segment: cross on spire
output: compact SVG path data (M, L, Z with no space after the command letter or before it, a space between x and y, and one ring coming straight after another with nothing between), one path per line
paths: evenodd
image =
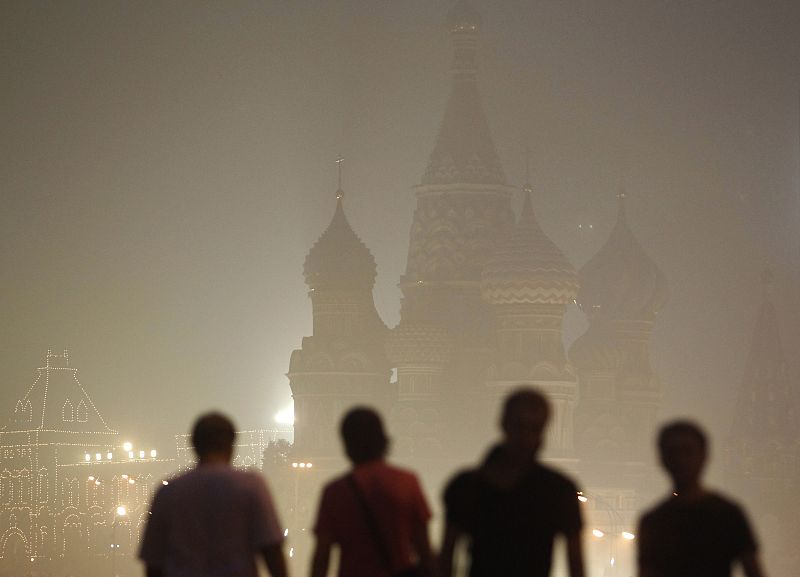
M342 188L342 165L344 158L339 154L335 160L337 164L338 170L338 186L336 194L337 199L341 199L344 194Z
M525 182L522 189L526 192L532 192L532 187L530 183L530 148L529 144L526 144L525 149Z

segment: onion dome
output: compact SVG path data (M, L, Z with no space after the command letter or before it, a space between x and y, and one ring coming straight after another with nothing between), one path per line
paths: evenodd
M411 364L431 364L442 365L448 363L452 346L450 335L446 329L428 324L402 321L399 325L390 331L386 341L386 355L394 365Z
M659 268L645 253L628 226L624 203L624 194L619 194L619 210L616 224L608 240L596 255L581 268L579 275L581 287L577 301L582 310L590 316L600 315L617 320L649 320L658 313L667 300L668 292L665 278Z
M342 200L342 193L338 191L336 209L330 224L310 250L304 264L304 275L306 283L312 290L323 288L328 289L372 289L377 273L376 263L373 255L352 229L345 216Z
M520 217L514 228L498 245L483 270L481 281L482 297L491 304L554 304L563 305L573 301L578 291L578 282L575 269L556 245L547 237L538 224L531 205L530 188L526 186L526 193Z

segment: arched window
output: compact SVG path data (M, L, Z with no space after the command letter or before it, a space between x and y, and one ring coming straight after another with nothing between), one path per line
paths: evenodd
M77 410L77 414L76 418L78 422L83 422L81 423L87 422L88 418L88 411L84 400L81 400L78 405Z
M74 421L74 409L73 405L70 400L66 400L62 407L62 419L66 422L70 422Z
M48 476L46 468L41 468L38 473L38 494L40 503L46 503L49 498Z

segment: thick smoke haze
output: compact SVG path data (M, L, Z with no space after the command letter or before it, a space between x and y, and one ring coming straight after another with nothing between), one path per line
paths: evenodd
M82 381L111 426L143 441L167 443L200 411L215 406L233 414L241 427L264 427L291 399L286 373L290 353L311 330L311 309L301 272L304 257L333 214L337 154L343 154L347 218L379 262L375 304L390 327L400 318L398 280L405 266L414 197L437 131L449 87L450 41L443 23L450 1L408 0L401 2L5 2L0 9L0 120L4 137L0 146L0 281L2 386L0 404L10 410L50 348L69 348ZM718 440L727 433L762 291L759 277L767 265L773 270L784 345L790 358L800 343L798 294L800 207L798 202L800 7L796 2L682 2L488 0L474 3L483 16L478 79L489 123L510 184L523 185L527 147L538 221L577 267L601 247L613 224L619 187L627 190L629 221L644 249L666 274L671 295L654 333L652 360L667 392L664 414L691 414L705 421ZM579 311L570 311L565 335L570 342L586 327Z

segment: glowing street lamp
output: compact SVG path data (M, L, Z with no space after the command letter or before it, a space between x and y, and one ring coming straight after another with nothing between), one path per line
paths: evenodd
M127 516L127 508L123 505L118 505L115 510L115 515L112 521L112 541L111 545L112 553L112 577L117 577L116 562L117 551L120 546L117 542L116 535L116 531L119 518Z

